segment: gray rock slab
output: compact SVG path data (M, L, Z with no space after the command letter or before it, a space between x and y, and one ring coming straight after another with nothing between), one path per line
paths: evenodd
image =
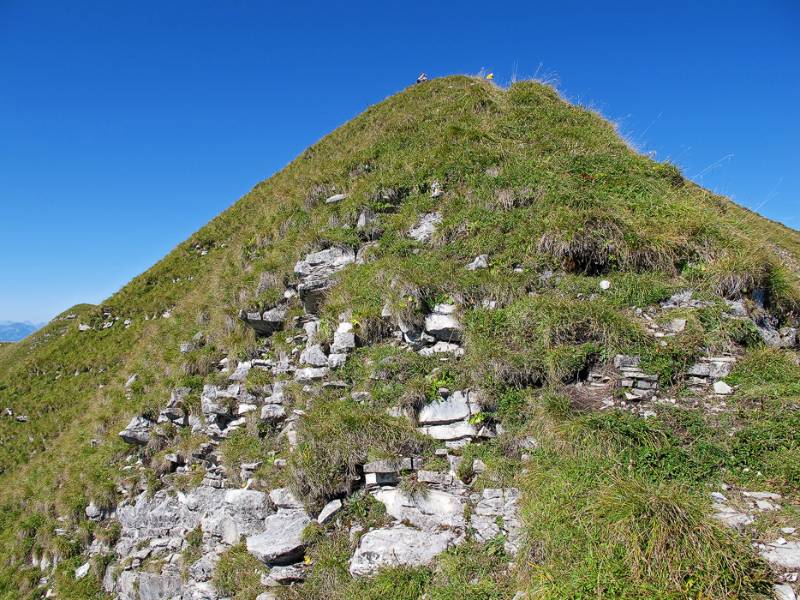
M459 537L455 532L445 530L433 532L424 531L403 525L398 525L393 527L371 530L363 536L350 562L349 570L352 576L367 576L375 574L381 567L409 566L414 567L427 565L438 555L456 543Z

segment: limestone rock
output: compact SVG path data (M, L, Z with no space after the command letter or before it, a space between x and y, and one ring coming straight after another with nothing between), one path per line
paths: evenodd
M294 272L299 276L301 280L297 287L298 292L307 312L316 313L330 283L330 276L355 262L356 256L352 249L334 247L309 254L295 265Z
M425 321L425 331L437 340L453 343L461 343L463 332L463 327L454 315L456 308L454 305L442 304L434 306L434 312L426 316Z
M793 588L790 584L783 583L785 584L777 584L773 585L773 594L776 600L797 600L797 596Z
M346 353L356 347L355 336L353 332L353 324L348 322L344 322L339 324L335 333L334 334L333 344L331 346L331 353L340 354Z
M234 545L238 543L242 535L253 535L259 533L262 529L263 522L269 513L269 508L266 494L260 491L244 489L225 490L220 505L211 510L202 518L201 523L204 532L219 538L228 545Z
M300 382L308 382L322 379L328 375L329 371L328 367L310 367L299 369L295 372L295 379Z
M518 513L519 490L515 488L507 489L485 489L480 496L473 512L470 523L475 532L475 536L478 541L487 541L501 534L506 536L505 549L510 554L514 554L519 550L522 534L522 525Z
M326 199L325 202L327 204L331 204L340 202L348 197L347 196L347 195L342 193L338 193L331 196Z
M305 349L300 356L301 363L313 366L314 367L322 367L328 365L328 358L324 352L320 344L313 344Z
M355 261L355 254L350 248L343 248L333 247L324 250L308 254L303 260L296 263L293 271L303 279L318 278L326 278Z
M292 491L288 488L278 488L271 491L269 495L270 500L277 508L292 509L302 509L303 505L301 501L296 498Z
M773 567L781 569L795 571L800 569L800 541L792 541L784 544L775 544L777 543L766 544L759 554Z
M179 573L169 574L161 574L144 571L139 574L138 583L140 600L165 600L170 599L179 594L183 588L183 581Z
M335 514L339 512L343 505L341 499L334 499L327 503L320 513L317 518L317 522L320 524L324 524L331 520Z
M732 387L723 381L716 381L713 385L713 389L715 394L722 395L729 395L734 392Z
M488 254L483 254L478 256L471 262L465 266L467 270L473 271L481 269L485 269L489 267L488 258Z
M422 348L419 352L420 355L428 357L443 354L451 354L455 356L463 356L464 350L460 345L442 341L438 341L433 346Z
M302 539L303 530L310 521L309 516L301 509L281 509L276 513L269 516L264 520L262 533L247 537L246 544L248 551L264 563L281 565L290 564L302 558L304 551L304 545Z
M408 237L419 242L426 242L430 240L435 232L438 226L442 221L441 213L435 212L423 215L408 233Z
M87 562L78 567L75 571L74 575L76 580L83 579L88 573L90 569L91 563L87 561Z
M273 423L280 421L286 417L286 410L282 405L276 404L265 404L261 410L260 417L262 421Z
M463 530L465 526L464 513L465 499L448 492L432 489L423 494L410 495L396 488L384 488L374 492L374 497L385 505L388 514L398 521L410 524L422 529L432 531L438 528L458 529Z
M137 416L132 418L124 430L118 434L126 443L133 444L143 445L147 444L150 438L150 430L155 424L144 416Z
M249 326L259 335L266 336L282 328L285 321L287 311L287 307L282 305L266 311L262 313L242 311L239 316L242 321Z
M466 394L460 391L454 393L446 399L438 400L423 406L418 415L417 420L420 425L436 425L450 423L467 419L471 414Z
M458 537L454 532L446 530L438 531L423 531L403 525L397 525L393 527L372 530L361 538L359 545L350 562L349 572L354 576L367 576L373 574L383 567L407 566L412 567L427 565L438 555L454 545Z
M420 428L421 432L435 439L444 441L457 440L474 437L478 434L475 426L465 421L459 421L459 422L437 425L424 426Z

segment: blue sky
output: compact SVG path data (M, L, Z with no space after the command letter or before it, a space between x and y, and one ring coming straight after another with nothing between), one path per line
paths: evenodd
M795 0L748 2L560 2L537 6L537 2L279 2L186 0L122 2L0 0L0 319L44 321L77 302L100 302L313 142L374 103L407 86L422 70L432 76L493 70L499 83L535 75L553 80L568 98L602 111L638 148L679 164L687 176L789 226L800 227L800 5Z

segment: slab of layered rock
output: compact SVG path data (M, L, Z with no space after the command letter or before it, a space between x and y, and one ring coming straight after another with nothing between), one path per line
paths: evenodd
M144 571L139 574L138 580L139 600L163 600L175 597L180 594L183 588L183 581L180 573L163 574Z
M286 318L287 308L284 306L279 306L263 312L251 311L241 311L239 316L242 321L256 332L256 334L264 336L269 335L279 330L283 327Z
M302 559L305 547L302 538L303 529L312 521L305 511L301 509L281 509L264 519L262 533L247 537L246 544L248 551L258 559L267 564L287 565Z
M416 526L421 529L432 531L442 527L463 530L465 526L464 512L465 504L464 498L459 495L440 490L432 489L420 494L410 495L396 488L383 488L373 493L376 499L384 504L389 515L398 521Z
M439 304L434 307L433 312L425 317L425 331L436 340L453 343L460 343L463 336L463 326L456 317L456 309L455 305L449 304Z
M220 538L223 542L229 545L234 545L238 543L242 535L253 535L261 531L264 520L270 512L266 494L260 491L241 489L225 491L221 505L207 514L201 521L202 531Z
M777 543L766 544L759 554L773 567L778 569L795 571L800 569L800 541L792 541L781 544Z
M420 427L419 431L437 440L444 441L454 441L476 437L478 433L477 427L465 421L458 422L439 425L433 425Z
M126 443L132 444L143 445L147 444L150 438L150 432L155 423L143 416L137 416L132 418L124 430L118 434Z
M331 276L356 260L355 254L350 248L342 248L335 247L309 254L295 265L294 272L301 278L297 290L308 313L316 313L327 289L330 285Z
M420 425L437 425L461 421L468 418L471 414L467 396L465 393L459 391L454 393L446 399L442 399L429 403L421 408L418 415L417 420Z
M361 538L359 545L350 561L349 572L354 576L366 576L375 574L380 568L402 566L416 567L427 565L438 555L454 545L459 537L455 532L447 530L435 531L424 531L403 525L397 525L392 527L372 530Z

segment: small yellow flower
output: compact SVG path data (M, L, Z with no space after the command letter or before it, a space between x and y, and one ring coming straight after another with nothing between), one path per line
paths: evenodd
M493 80L494 78L494 74L490 72L490 73L487 74L486 77L487 80Z

